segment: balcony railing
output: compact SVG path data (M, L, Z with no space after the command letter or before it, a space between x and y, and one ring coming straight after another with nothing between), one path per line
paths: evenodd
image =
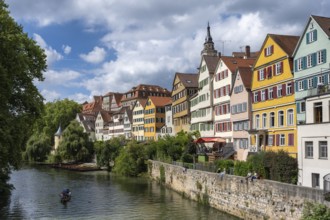
M328 85L319 85L315 88L311 89L308 90L307 95L308 96L310 96L321 95L330 93L330 84Z

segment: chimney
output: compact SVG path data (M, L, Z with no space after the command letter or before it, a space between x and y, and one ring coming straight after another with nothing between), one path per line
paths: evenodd
M250 47L248 44L245 48L245 54L246 58L250 58Z
M218 52L218 57L222 58L221 57L221 52Z

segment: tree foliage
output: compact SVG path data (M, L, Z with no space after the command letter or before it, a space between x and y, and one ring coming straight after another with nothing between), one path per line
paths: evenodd
M46 57L44 51L24 32L22 27L16 23L10 15L6 5L3 0L0 0L0 101L0 194L3 192L9 192L8 176L12 167L15 169L19 168L21 161L21 154L22 150L25 146L27 140L31 134L31 126L42 111L43 105L43 98L36 87L33 83L34 80L43 80L43 72L46 68Z
M52 148L50 138L43 134L39 134L41 135L32 135L28 141L27 143L27 147L25 152L24 155L27 160L32 161L42 162L46 160Z
M304 206L302 220L326 220L330 219L330 209L324 205L315 203L314 204L310 202L306 202Z
M95 148L95 152L97 157L97 162L99 166L106 166L109 171L111 170L111 162L114 162L115 160L119 155L120 149L127 144L124 136L119 136L121 137L115 137L109 140L102 142L104 141L99 141L94 144Z
M81 105L72 100L66 99L61 100L56 100L52 102L46 102L44 110L41 116L38 120L34 125L34 134L40 134L40 133L44 134L52 139L60 124L62 128L66 128L70 123L76 117L77 113L81 112Z
M92 158L94 151L92 142L89 141L88 136L86 133L84 133L83 129L79 124L77 121L73 120L63 132L62 139L59 145L57 154L59 154L63 160L67 160L77 162L84 161L88 161Z

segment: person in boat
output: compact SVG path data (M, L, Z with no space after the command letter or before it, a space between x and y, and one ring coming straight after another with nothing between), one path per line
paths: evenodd
M70 197L71 195L71 191L68 189L64 189L61 194L61 197L65 199Z

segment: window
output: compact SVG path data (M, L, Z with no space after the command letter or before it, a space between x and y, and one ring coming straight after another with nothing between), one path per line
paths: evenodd
M262 127L265 128L266 128L267 124L267 114L265 113L263 114L262 115Z
M265 52L265 56L269 56L272 55L273 51L273 45L270 46L269 45L266 49L265 47L265 51L263 52Z
M286 95L288 95L292 94L292 83L287 83L286 86Z
M316 102L318 103L314 103L314 123L322 123L322 102Z
M273 88L269 88L268 91L268 99L273 99Z
M306 60L307 58L307 68L312 67L312 54L308 54L310 55L307 55Z
M320 183L319 178L320 180L320 175L317 173L312 173L312 187L315 188L319 188L320 187Z
M301 113L305 112L306 107L305 106L305 102L300 102L300 111Z
M328 152L327 147L327 141L319 141L319 158L322 159L326 159L328 158L327 154L328 156L327 150Z
M283 111L279 111L278 114L278 125L279 127L284 126L284 112Z
M282 97L282 85L278 85L277 88L277 97Z
M294 123L294 118L293 109L289 109L287 112L287 125L293 125Z
M314 88L313 87L313 78L309 78L308 81L308 89Z
M320 64L325 63L325 50L320 50L322 51L318 51L317 54L317 64Z
M254 102L258 102L258 92L255 92L254 95Z
M266 92L267 91L263 90L261 92L261 101L265 101L266 97Z
M299 58L298 60L297 58L297 69L298 71L303 69L303 58Z
M300 91L304 90L303 81L298 81L298 91Z
M268 135L268 144L269 146L273 146L274 144L274 135Z
M275 125L275 114L276 113L272 112L270 114L270 120L269 127L274 127Z
M259 80L264 80L264 69L261 69L259 72Z
M316 30L315 30L308 32L306 35L306 41L308 44L313 42L316 41L317 37L317 33Z
M260 121L259 115L256 115L255 118L255 129L259 129L259 119Z
M280 134L280 146L284 146L285 144L285 134Z
M324 75L320 75L322 76L318 76L317 79L317 84L320 85L324 85L324 77L325 79Z
M305 158L313 158L313 142L311 141L306 141L305 144Z
M282 70L282 62L278 62L280 63L276 63L275 66L275 74L277 75L281 74Z

